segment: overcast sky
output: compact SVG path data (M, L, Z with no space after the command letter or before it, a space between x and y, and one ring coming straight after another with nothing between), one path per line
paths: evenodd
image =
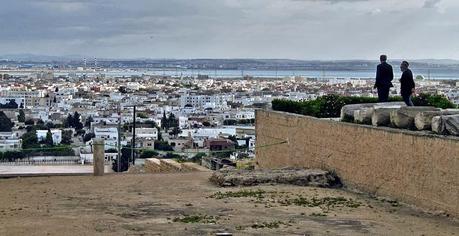
M23 53L54 55L68 55L73 54L109 58L278 58L305 59L375 59L382 53L387 53L392 58L421 59L440 58L459 59L459 0L453 0L0 0L0 55Z

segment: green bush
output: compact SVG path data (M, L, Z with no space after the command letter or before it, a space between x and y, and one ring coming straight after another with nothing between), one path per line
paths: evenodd
M54 147L45 146L41 147L40 145L36 145L32 147L28 147L30 148L22 151L23 153L28 155L29 156L75 156L75 153L71 146L62 145L52 146Z
M413 103L417 106L433 106L439 108L445 109L452 108L456 108L457 106L450 101L445 97L441 95L439 95L421 94L413 98Z
M0 152L0 160L5 161L14 161L18 159L22 159L25 158L25 154L23 152L15 151L7 151L5 152Z
M153 150L143 150L140 155L139 157L140 159L144 159L149 158L156 157L160 154L159 153Z
M340 117L341 108L345 105L367 103L377 103L378 99L374 97L359 97L341 96L333 94L318 97L316 100L304 101L296 101L281 99L276 99L272 101L272 109L274 110L287 112L322 118ZM415 106L432 106L445 109L450 108L456 108L456 106L444 96L438 95L421 94L413 98L413 102ZM399 101L403 101L402 97L396 96L388 98L390 102Z

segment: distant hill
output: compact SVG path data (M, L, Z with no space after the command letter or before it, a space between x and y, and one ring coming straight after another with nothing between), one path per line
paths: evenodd
M6 54L8 55L4 55L0 56L0 59L4 60L17 61L38 62L46 62L61 61L82 60L83 57L84 59L84 56L78 55L56 56L45 55L29 54Z

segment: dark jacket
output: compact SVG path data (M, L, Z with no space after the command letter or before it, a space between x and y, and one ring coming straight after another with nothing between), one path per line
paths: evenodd
M384 88L393 87L392 81L394 77L393 70L392 66L385 62L383 62L377 66L376 81L375 85L373 86L376 88Z
M415 88L415 85L412 72L410 69L407 69L407 70L403 72L400 80L401 86L401 95L408 95L412 94L412 89Z

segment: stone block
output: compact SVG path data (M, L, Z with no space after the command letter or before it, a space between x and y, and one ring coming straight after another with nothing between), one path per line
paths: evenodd
M459 136L459 115L450 115L446 116L441 117L444 121L445 128L447 133L451 135L458 136Z
M375 109L372 107L368 108L363 108L359 110L354 111L354 122L360 124L371 124L372 122L372 116L374 112Z
M390 114L391 112L399 109L401 107L392 108L382 107L380 108L375 108L371 118L373 127L374 126L389 126L391 122L390 121Z
M342 107L341 112L341 118L340 116L341 121L348 122L354 122L354 115L355 111L360 110L366 108L371 108L392 107L399 107L404 106L404 102L390 102L386 103L374 103L354 104L346 105Z
M445 115L443 116L437 116L432 119L432 131L438 134L459 136L459 115Z
M246 170L236 170L233 169L229 170L223 170L215 172L213 174L210 178L210 182L218 186L224 187L239 186L252 186L266 184L287 184L303 186L328 187L341 187L342 184L339 178L333 173L328 171L313 169L288 169L266 170L254 170L250 171Z
M398 128L407 129L415 129L415 127L414 120L416 115L421 112L430 111L441 111L441 109L433 107L402 107L402 108L392 111L390 114L391 125Z
M433 117L437 116L450 115L459 114L459 110L455 111L456 110L444 110L440 111L427 111L418 113L415 117L415 125L418 130L431 130L432 128L432 121Z

